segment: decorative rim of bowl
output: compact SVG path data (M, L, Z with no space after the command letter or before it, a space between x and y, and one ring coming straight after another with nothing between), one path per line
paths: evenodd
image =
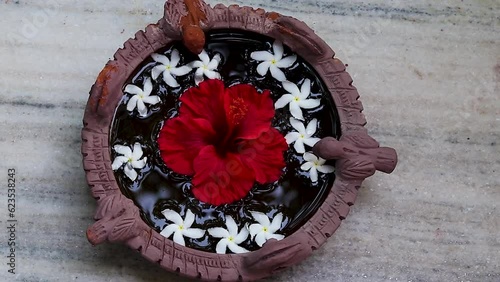
M212 8L202 1L190 0L176 0L165 3L165 15L158 23L147 26L145 30L137 32L134 38L125 42L124 47L116 52L113 60L109 61L99 75L91 90L89 100L85 111L82 134L82 150L84 169L92 195L97 201L96 222L86 230L89 241L95 245L106 241L123 243L140 252L144 257L170 271L192 278L223 281L254 280L260 279L298 263L308 257L334 233L348 213L356 198L357 192L363 180L379 170L390 174L395 168L398 159L395 150L390 148L381 148L377 142L367 134L366 123L358 93L343 63L334 57L334 51L304 23L294 18L247 7L217 5ZM312 150L323 159L336 159L336 178L328 196L314 215L293 234L280 241L270 240L259 250L243 254L220 254L204 252L179 245L159 234L141 219L139 208L121 192L112 169L111 151L109 137L115 110L123 95L122 86L143 61L156 51L176 41L184 40L186 46L191 47L186 38L195 33L198 28L204 31L223 29L235 29L255 32L281 41L311 65L328 88L336 107L341 127L341 139L323 138ZM190 44L194 50L199 48L200 43Z

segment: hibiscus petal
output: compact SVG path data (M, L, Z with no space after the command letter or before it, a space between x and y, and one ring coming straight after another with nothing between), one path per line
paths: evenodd
M307 162L303 164L302 163L301 169L305 171L306 171L310 170L313 166L314 164L311 162Z
M319 99L308 99L306 100L298 101L298 105L302 108L307 109L312 109L317 107L321 104L321 100Z
M336 170L335 169L333 166L327 165L321 165L323 166L318 166L317 169L318 171L326 174L332 173Z
M163 73L166 69L164 65L157 65L159 66L155 66L152 70L152 77L155 81L159 76L159 75Z
M138 175L136 171L133 169L132 169L127 166L124 167L124 172L127 177L131 180L134 181L136 180Z
M170 56L171 61L170 65L175 67L176 66L177 66L180 60L179 50L175 49L171 52L171 58Z
M284 95L276 101L275 105L275 109L279 109L284 107L292 101L294 100L294 96L290 94L286 94Z
M310 94L311 90L311 83L310 79L305 79L305 80L301 87L301 94L300 96L301 100L304 100L308 98Z
M179 229L179 226L175 224L171 224L167 226L160 232L160 235L165 236L163 237L169 238L175 231Z
M300 133L296 132L292 132L288 133L285 137L287 144L291 144L296 141L298 140L301 135Z
M228 231L231 236L237 236L238 232L238 227L236 223L232 217L230 216L226 216L226 226Z
M208 65L210 63L210 59L206 51L204 50L198 55L200 59L203 63L204 65Z
M287 80L285 75L284 72L275 65L271 65L270 68L271 73L274 78L279 81L282 82Z
M119 145L115 145L113 148L117 153L122 155L128 158L132 157L132 151L130 147L126 146Z
M274 56L278 61L282 59L284 51L284 47L282 42L278 40L275 40L273 44L273 48Z
M184 224L183 224L185 228L190 228L193 223L194 223L195 219L195 215L188 209L186 212L185 218L184 220Z
M246 253L249 251L244 248L239 246L233 242L228 242L227 248L228 246L229 250L236 254Z
M295 97L301 96L300 95L300 91L297 85L289 81L283 81L282 84L283 88Z
M305 135L306 133L306 129L303 123L299 120L292 118L290 118L290 123L294 129L296 129L300 134Z
M184 236L189 238L196 239L202 238L205 234L205 231L201 229L193 228L187 228L189 229L184 229L182 232Z
M128 161L128 158L124 156L119 156L115 158L112 164L112 169L115 170L119 169L122 165Z
M179 76L183 76L187 74L192 71L192 70L193 69L188 66L181 66L183 67L174 68L169 71L174 75Z
M269 228L269 233L274 233L278 231L281 227L281 226L283 219L283 215L282 213L278 213L273 219L273 220Z
M248 229L250 233L252 240L258 233L263 231L263 226L260 224L255 223L257 224L252 224Z
M147 110L148 112L147 108L144 103L142 99L138 99L137 102L137 107L139 114L139 115L143 117L147 115Z
M313 166L309 171L311 181L314 183L318 181L318 173L316 167Z
M166 84L173 88L176 88L180 86L177 81L171 74L170 72L166 71L163 74L163 79Z
M217 243L216 248L216 253L220 254L224 254L226 253L228 240L226 239L222 239Z
M184 246L185 246L185 241L181 230L177 230L174 234L173 241L178 244Z
M270 223L270 221L267 215L261 212L251 212L252 217L263 227L269 227Z
M143 98L143 102L151 105L155 105L160 102L160 98L157 96L150 96Z
M269 52L265 51L255 51L257 52L252 52L250 55L252 59L259 61L271 61L274 59L274 55Z
M296 101L292 101L289 105L290 112L295 119L304 120L304 119L303 115L302 110L299 105Z
M269 70L270 66L271 66L271 62L269 61L265 61L261 63L257 66L257 73L262 76L265 76Z
M308 162L313 162L313 163L319 160L318 159L314 154L308 152L303 155L304 160Z
M216 133L207 119L193 118L188 115L183 116L182 116L167 121L161 131L158 140L161 156L166 165L179 174L194 175L193 163L196 156L197 157L201 149L209 144L216 135Z
M292 55L282 59L276 63L276 66L280 68L289 68L294 64L297 59L297 57L296 55Z
M135 95L139 95L143 94L143 90L136 86L131 84L130 84L126 86L124 92L127 93Z
M318 120L316 119L312 119L307 126L306 131L305 131L308 136L311 136L316 133L318 122Z
M319 138L305 138L303 141L303 143L311 147L314 147L316 144L317 143L322 139Z
M144 96L146 96L146 97L150 95L152 91L153 87L152 82L150 78L147 78L144 83Z
M234 238L234 242L237 244L241 244L243 242L248 238L249 234L249 230L245 227L243 227L239 234Z
M252 188L255 178L254 172L249 168L243 164L238 156L231 153L226 153L222 158L217 152L214 146L207 146L200 151L198 156L195 158L193 167L195 172L192 182L194 187L192 191L196 198L203 202L215 205L219 205L232 203L245 197Z
M305 149L304 144L302 139L297 140L294 144L294 149L295 149L297 153L301 154L305 153Z
M220 227L215 227L217 228L212 228L208 229L208 233L213 237L218 238L226 238L230 236L229 232L225 229Z
M139 96L135 95L133 96L129 99L129 100L127 104L127 109L130 113L131 112L136 108L138 99L139 99Z
M176 212L172 210L168 209L166 209L161 212L167 220L168 220L179 226L184 224L184 222L180 215Z
M166 66L169 65L170 65L170 60L164 55L154 53L150 56L154 59L153 60Z
M262 232L258 233L255 237L255 241L259 247L262 247L266 241L267 241L266 236L264 232Z
M247 84L239 84L228 89L227 93L224 97L224 107L226 114L227 121L230 126L229 130L233 131L233 136L238 139L244 139L246 140L258 138L261 134L269 129L275 113L272 99L271 99L269 91L264 91L261 95L256 91L255 87Z

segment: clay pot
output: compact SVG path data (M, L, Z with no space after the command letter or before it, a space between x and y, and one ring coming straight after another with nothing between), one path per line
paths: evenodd
M149 25L144 31L137 32L134 39L128 40L101 72L91 90L84 118L82 153L85 172L93 197L99 202L95 216L96 222L87 231L88 240L95 245L108 241L122 243L139 252L146 258L168 270L188 277L222 281L255 280L263 278L298 263L311 255L312 251L320 247L335 232L353 204L362 181L379 170L388 173L394 170L397 160L396 151L390 148L381 148L377 142L367 134L366 123L358 93L343 63L334 57L334 51L309 28L304 23L293 18L246 7L218 5L212 8L201 1L176 0L165 3L165 16L156 24ZM178 245L160 235L141 219L138 207L122 194L111 167L111 151L109 143L110 127L114 117L115 110L123 95L122 88L130 76L144 60L157 50L179 40L184 40L184 44L193 52L199 53L205 44L204 32L216 29L234 29L255 32L281 41L312 65L327 87L334 101L340 122L341 139L325 138L314 147L314 153L323 158L336 160L336 179L326 199L312 217L295 232L281 241L270 240L259 250L244 254L232 254L222 255L204 252Z

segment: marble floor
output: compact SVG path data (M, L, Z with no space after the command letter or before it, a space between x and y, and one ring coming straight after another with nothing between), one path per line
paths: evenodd
M218 2L255 6L293 16L306 22L337 51L337 57L345 62L364 103L370 134L383 144L398 149L400 163L392 175L377 174L364 182L357 201L349 216L331 239L308 260L266 281L482 281L500 282L500 0L429 1L373 0L258 0L218 1L209 0L210 5ZM3 157L0 168L0 281L185 281L147 262L132 251L120 245L90 246L85 237L85 230L92 223L95 204L89 193L82 168L80 151L82 118L89 90L100 70L125 40L162 16L162 1L146 0L107 1L31 0L0 0L0 152ZM7 173L10 168L16 169L17 262L15 275L7 272L7 208Z

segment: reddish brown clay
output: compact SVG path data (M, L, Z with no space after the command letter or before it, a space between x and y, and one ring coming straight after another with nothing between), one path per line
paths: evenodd
M87 231L88 240L94 245L106 242L121 242L138 251L149 260L169 270L191 278L198 278L208 281L245 281L258 280L297 263L311 255L312 251L318 248L332 235L349 212L349 207L353 204L362 181L378 170L389 173L394 170L397 160L395 150L388 148L380 148L378 143L368 135L364 127L366 123L358 93L343 63L334 57L334 52L304 23L293 18L246 7L217 5L212 8L202 1L190 0L170 0L165 5L165 15L158 24L150 25L124 44L124 48L117 51L113 60L109 61L92 88L88 104L85 110L82 149L84 169L93 197L99 202L95 216L96 222ZM200 52L205 41L203 32L213 29L235 29L251 31L280 40L312 65L328 87L338 111L342 136L340 140L325 138L313 148L316 154L327 159L336 159L336 179L327 198L310 220L292 235L280 241L268 241L260 250L245 254L225 255L204 252L180 246L162 236L146 224L139 216L139 209L121 193L111 168L111 154L109 144L110 127L116 107L123 95L122 87L134 70L155 51L175 41L182 40L195 53Z

